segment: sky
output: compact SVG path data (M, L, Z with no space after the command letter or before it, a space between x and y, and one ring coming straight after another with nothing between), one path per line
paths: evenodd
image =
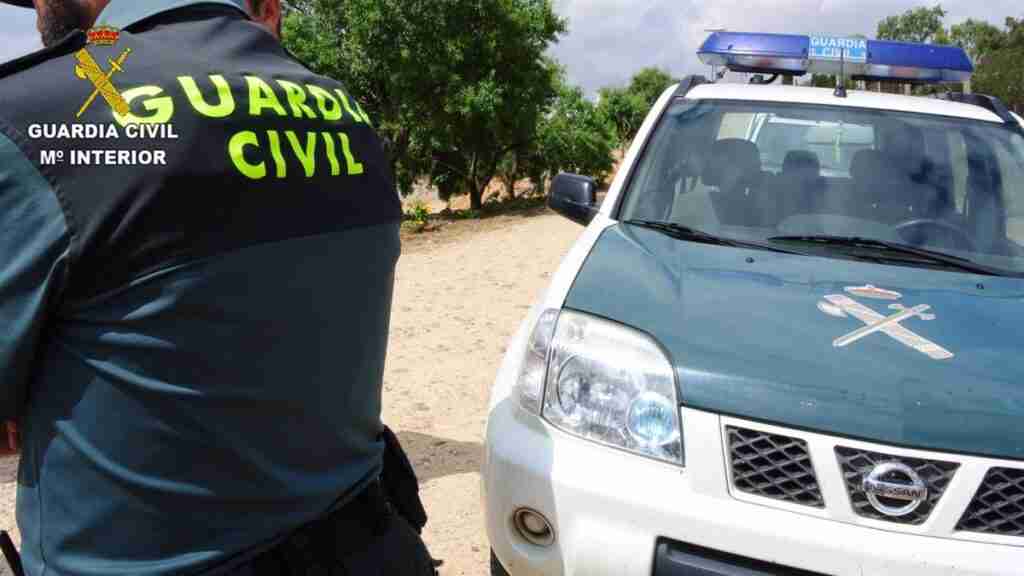
M556 11L568 20L569 31L551 51L566 68L570 81L580 85L591 95L600 87L625 84L636 71L648 66L658 66L676 75L708 71L697 59L695 52L707 34L704 29L725 28L730 30L793 33L812 33L838 35L863 34L873 38L878 20L920 5L933 5L935 1L921 0L555 0ZM0 62L39 48L33 11L0 5ZM947 0L941 4L948 12L947 25L969 18L982 19L1001 26L1006 16L1024 17L1021 0Z

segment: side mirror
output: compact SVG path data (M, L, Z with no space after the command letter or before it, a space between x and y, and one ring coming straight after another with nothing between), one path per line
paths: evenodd
M596 198L597 185L592 178L568 173L560 173L553 179L548 203L550 208L559 214L582 225L588 225L597 213Z

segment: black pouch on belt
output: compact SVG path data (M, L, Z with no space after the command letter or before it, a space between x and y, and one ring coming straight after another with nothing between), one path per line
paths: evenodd
M427 521L427 515L419 495L419 484L413 467L394 432L384 425L380 435L385 443L385 450L383 460L383 468L380 479L382 488L387 499L396 512L401 516L420 534Z

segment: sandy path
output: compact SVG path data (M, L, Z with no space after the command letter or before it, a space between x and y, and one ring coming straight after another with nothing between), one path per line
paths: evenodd
M535 298L547 285L551 274L583 228L550 213L516 221L505 227L462 238L460 243L404 254L399 266L389 356L385 377L385 422L398 429L420 477L430 520L424 535L433 555L444 560L442 576L487 575L488 547L483 526L479 485L482 434L490 388L508 342Z
M442 576L487 575L488 547L482 519L479 485L482 435L489 390L507 343L535 297L546 287L551 274L583 228L550 213L528 217L504 216L477 222L458 222L439 232L413 237L406 243L398 270L386 375L384 420L398 432L419 473L430 520L424 535L434 556L444 560ZM0 460L0 528L14 531L15 460Z

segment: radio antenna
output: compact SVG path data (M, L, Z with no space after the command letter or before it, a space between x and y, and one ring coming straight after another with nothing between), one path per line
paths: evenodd
M835 97L842 98L847 98L847 90L845 84L845 58L846 48L841 46L840 51L840 73L837 79L836 88L834 94Z

